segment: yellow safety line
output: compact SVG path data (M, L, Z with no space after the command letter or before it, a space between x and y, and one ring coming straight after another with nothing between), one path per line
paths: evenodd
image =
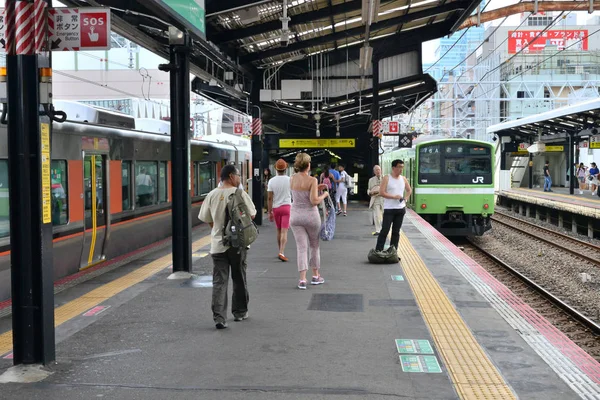
M511 390L474 337L470 330L415 250L403 232L402 232L398 252L402 259L402 264L406 278L409 283L426 322L433 337L438 350L442 357L458 394L461 399L517 399Z
M98 305L121 292L146 279L166 268L172 263L172 255L168 254L131 272L126 275L89 292L80 297L69 302L55 309L55 328L71 319L80 315L87 311L91 308ZM12 330L0 335L0 355L8 353L12 348ZM192 243L192 252L195 252L210 244L211 239L210 235L202 238Z
M91 166L90 170L91 176L91 180L90 184L91 190L91 202L92 232L92 236L90 246L90 250L88 258L88 265L92 264L95 247L97 228L96 211L97 213L96 202L96 189L95 156L92 155L90 158L91 162Z

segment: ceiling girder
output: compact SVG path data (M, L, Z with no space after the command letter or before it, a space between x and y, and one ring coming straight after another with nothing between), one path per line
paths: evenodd
M240 58L240 63L247 63L296 51L343 39L354 36L358 36L364 33L364 27L360 26L342 31L339 31L334 34L325 35L303 41L291 43L286 47L281 47L248 54ZM426 18L433 15L445 13L462 9L465 9L470 2L462 1L458 2L454 2L441 6L414 12L407 15L391 18L371 25L371 32L385 29L398 24L409 22L416 19ZM437 27L438 37L446 32L441 31L439 26L433 25ZM420 30L420 27L409 32L414 32Z
M259 24L254 25L247 27L238 29L219 32L207 32L208 39L216 43L220 44L278 30L283 26L280 20L275 20ZM288 15L291 19L288 24L289 27L321 20L345 13L356 11L361 9L361 0L351 0L351 1L333 6L329 7L325 7L318 10L308 12L294 15Z

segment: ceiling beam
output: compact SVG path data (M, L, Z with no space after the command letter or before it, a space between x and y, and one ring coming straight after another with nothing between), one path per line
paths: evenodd
M343 39L354 36L361 36L364 32L364 26L355 27L343 31L339 31L334 34L325 35L310 39L292 43L285 47L275 48L259 52L251 53L240 58L240 63L247 63L296 51ZM449 12L464 9L469 2L459 1L461 2L454 2L438 7L434 7L404 15L388 19L371 25L371 31L373 32L391 27L398 24L409 22L416 19L428 18L430 16ZM444 36L448 33L444 31L438 31L438 37ZM409 32L419 31L418 28Z
M373 48L373 54L381 59L417 50L420 54L421 43L438 38L452 26L452 21L447 22L442 22L420 28L404 33L399 33L377 40L371 40L370 44ZM331 66L344 63L347 61L354 61L359 59L360 48L364 46L363 42L358 44L326 53L329 57L329 63ZM309 63L307 58L293 62L287 63L279 70L283 78L290 77L302 77L309 73Z
M242 9L249 8L263 4L267 3L270 1L262 0L219 0L207 0L205 4L205 14L207 19L209 19L215 15L230 11L234 11L238 9Z
M209 40L217 44L220 44L245 38L278 30L282 29L282 23L278 20L258 24L243 28L231 30L226 30L221 32L215 31L210 27L207 30L207 36ZM351 0L351 1L329 7L325 7L318 10L308 12L294 15L289 15L291 19L289 23L289 27L326 19L341 14L356 11L361 9L361 0Z

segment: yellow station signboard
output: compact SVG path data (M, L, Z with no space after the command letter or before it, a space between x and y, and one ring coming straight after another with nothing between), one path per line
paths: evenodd
M356 144L356 139L279 139L279 147L282 148L350 148L355 148Z

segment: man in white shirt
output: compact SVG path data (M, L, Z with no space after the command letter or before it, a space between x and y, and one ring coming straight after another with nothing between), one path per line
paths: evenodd
M342 211L340 206L340 202L343 202L343 215L347 217L347 204L348 184L347 186L348 179L348 175L345 171L345 166L342 164L338 164L339 174L339 179L335 180L338 185L336 193L337 212L338 216Z
M288 259L284 254L289 226L291 203L290 177L286 175L287 164L283 159L279 159L274 166L278 174L269 180L267 189L268 193L268 213L270 221L275 221L277 229L277 240L279 251L278 258L282 261L288 261Z
M202 204L198 218L211 226L211 247L210 251L213 262L213 281L212 304L213 318L217 329L223 329L227 328L226 318L227 314L227 291L230 267L233 284L232 303L232 311L235 321L242 321L248 317L248 292L246 282L246 248L232 248L223 244L223 233L226 217L226 209L230 195L234 194L238 188L241 179L239 170L233 165L225 165L221 171L221 179L222 185L209 193ZM252 200L246 192L242 191L242 197L253 219L256 214L256 210Z

